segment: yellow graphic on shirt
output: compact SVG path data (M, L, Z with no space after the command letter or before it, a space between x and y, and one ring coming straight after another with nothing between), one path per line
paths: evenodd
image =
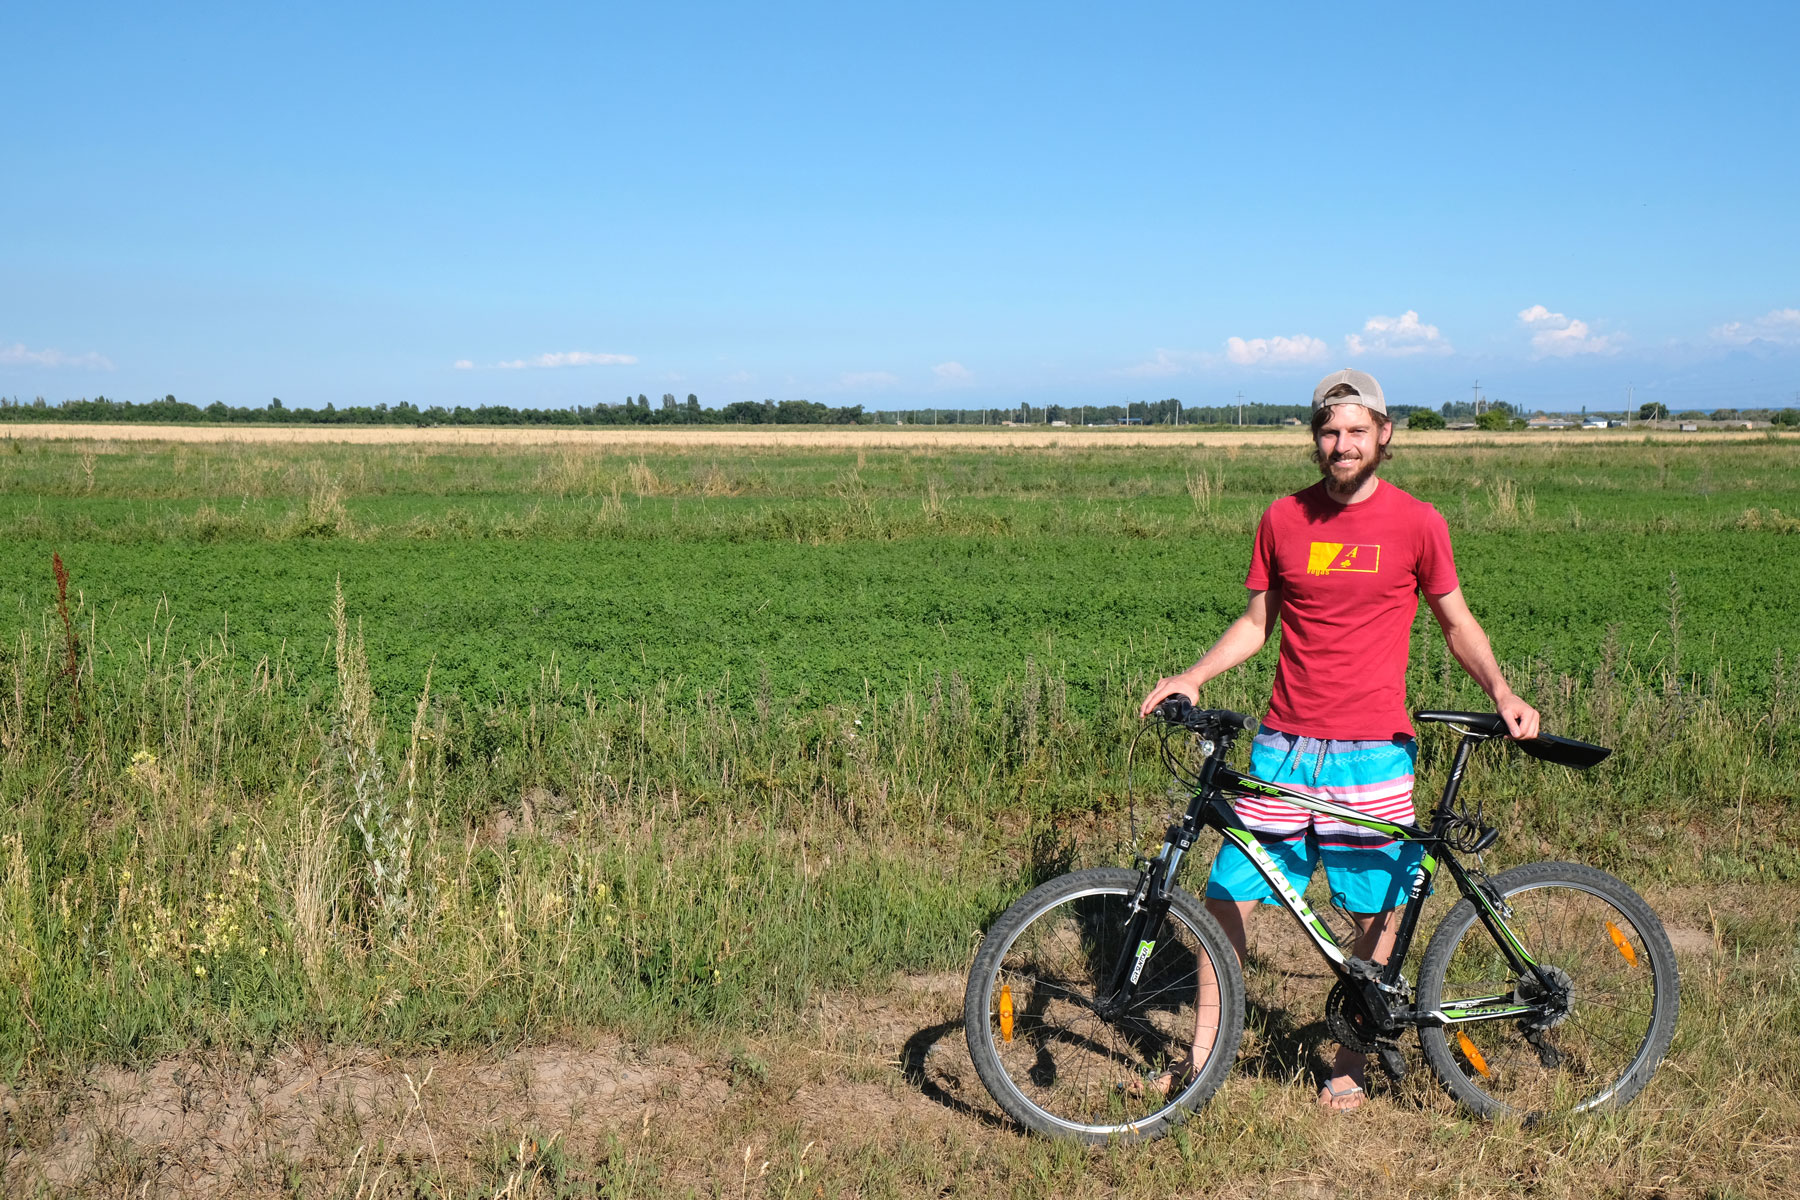
M1338 572L1377 573L1379 568L1380 545L1370 544L1351 544L1320 542L1311 542L1307 568L1308 575L1325 575Z

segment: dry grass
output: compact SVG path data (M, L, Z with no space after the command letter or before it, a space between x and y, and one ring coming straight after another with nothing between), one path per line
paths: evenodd
M904 975L880 990L823 995L804 1026L788 1034L655 1047L609 1038L458 1053L387 1053L363 1047L282 1047L258 1057L204 1051L131 1069L103 1068L81 1083L4 1094L15 1149L0 1181L10 1194L120 1195L909 1197L969 1193L1042 1197L1283 1196L1783 1197L1800 1187L1800 1106L1793 1089L1793 1036L1775 994L1792 1003L1792 950L1742 933L1800 900L1793 889L1688 888L1653 896L1664 911L1711 927L1672 926L1684 979L1683 1032L1659 1077L1626 1113L1549 1127L1469 1121L1416 1071L1399 1086L1378 1081L1364 1110L1349 1116L1321 1112L1312 1101L1322 1048L1317 1008L1328 978L1295 956L1302 939L1278 913L1254 926L1249 994L1258 1008L1235 1074L1216 1098L1172 1138L1146 1146L1085 1149L1024 1136L998 1113L975 1078L960 1036L961 974Z

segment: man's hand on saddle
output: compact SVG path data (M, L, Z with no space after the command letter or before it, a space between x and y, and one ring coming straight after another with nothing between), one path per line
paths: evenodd
M1511 738L1520 740L1538 737L1540 730L1540 717L1538 712L1515 694L1508 693L1505 697L1496 700L1497 713L1505 720Z
M1198 705L1198 686L1189 674L1183 673L1175 676L1162 678L1146 697L1140 709L1140 717L1147 718L1165 698L1177 694L1183 695L1193 704Z

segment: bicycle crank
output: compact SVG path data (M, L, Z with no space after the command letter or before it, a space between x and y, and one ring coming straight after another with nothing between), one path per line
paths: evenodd
M1326 1001L1325 1014L1327 1027L1335 1041L1356 1052L1367 1054L1376 1052L1383 1035L1380 1024L1369 1012L1359 989L1340 979L1333 987Z

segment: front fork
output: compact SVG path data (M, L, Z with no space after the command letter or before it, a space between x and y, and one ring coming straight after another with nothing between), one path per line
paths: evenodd
M1119 956L1115 964L1108 989L1097 1005L1102 1016L1111 1017L1128 1010L1149 959L1153 953L1170 906L1167 888L1187 850L1193 845L1194 835L1179 825L1169 829L1162 851L1145 866L1130 905L1130 914L1124 927Z

